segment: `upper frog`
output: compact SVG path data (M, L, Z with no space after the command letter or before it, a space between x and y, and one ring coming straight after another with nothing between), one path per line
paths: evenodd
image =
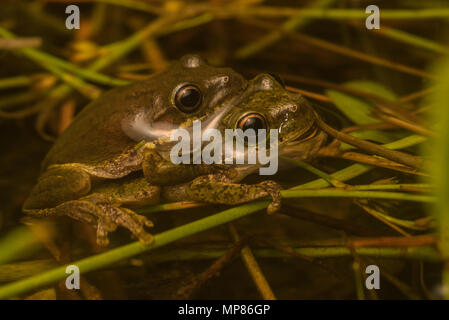
M148 80L117 88L109 91L83 109L58 139L43 162L43 170L52 164L73 163L72 162L95 165L103 161L115 158L142 140L150 141L159 137L162 131L177 128L185 122L203 118L217 105L238 95L246 88L247 82L241 75L228 68L219 68L210 66L200 57L196 55L188 55L175 62L165 71L153 75ZM201 93L201 100L199 106L195 106L194 112L189 112L190 104L195 99L196 89Z
M325 140L326 135L316 127L316 115L311 105L302 96L288 92L276 79L266 74L261 74L248 81L231 69L211 67L197 55L187 55L174 64L167 70L152 76L147 80L111 90L84 108L57 141L44 160L40 177L23 206L24 213L40 217L55 215L64 215L94 225L97 233L97 241L101 246L109 243L108 234L120 226L125 227L144 243L152 243L153 237L144 228L152 226L152 222L145 217L135 213L131 208L167 201L191 200L227 204L238 204L269 196L273 200L267 209L269 213L279 210L281 203L280 187L276 182L268 180L252 185L238 183L257 168L259 164L241 166L221 164L174 164L167 156L167 148L173 145L167 138L175 128L190 128L196 119L208 126L223 131L227 129L275 129L278 133L280 153L292 155L306 161L313 157Z

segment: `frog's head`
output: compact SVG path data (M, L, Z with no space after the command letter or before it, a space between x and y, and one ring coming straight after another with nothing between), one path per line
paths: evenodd
M278 138L279 154L286 155L299 159L307 159L319 150L326 139L326 134L318 128L316 120L317 115L308 101L300 95L289 92L272 76L267 74L260 74L250 81L245 91L236 102L227 108L226 112L222 117L219 125L221 128L238 129L254 129L256 133L258 129L267 129L267 136L270 129L276 129L278 133Z
M197 55L186 55L171 65L167 70L155 75L148 80L135 84L132 90L126 90L133 93L128 96L127 103L135 106L123 120L122 129L129 137L136 141L154 141L160 137L167 136L171 130L181 127L189 127L193 121L208 118L216 106L221 105L238 96L244 91L248 83L241 75L229 68L219 68L208 65L206 61Z

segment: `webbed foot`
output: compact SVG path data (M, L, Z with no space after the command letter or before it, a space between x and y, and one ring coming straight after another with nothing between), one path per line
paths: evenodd
M271 196L272 200L272 201L267 208L267 212L268 214L272 214L280 210L281 206L281 192L280 194L281 189L280 185L274 181L270 180L266 180L258 184L258 186L262 187L269 196Z
M275 182L270 180L264 181L258 184L251 185L232 183L226 175L222 174L213 174L199 177L194 180L186 186L186 192L192 200L203 201L212 203L229 204L239 204L262 198L268 196L272 197L272 201L266 211L271 214L279 210L281 206L281 187Z

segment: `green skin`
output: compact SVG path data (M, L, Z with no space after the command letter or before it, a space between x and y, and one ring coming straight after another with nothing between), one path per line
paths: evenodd
M254 185L238 184L242 179L259 168L259 165L226 165L186 164L174 165L167 156L170 144L166 139L144 130L154 124L169 124L169 129L189 127L194 120L205 120L213 118L218 110L225 110L214 127L223 130L227 128L234 129L238 120L248 111L257 112L265 116L268 128L281 128L279 135L279 154L294 154L297 159L308 160L319 150L327 135L315 129L315 114L306 100L300 96L289 93L269 75L262 74L249 81L231 69L210 67L198 56L188 54L166 71L155 75L148 80L112 90L84 108L69 127L59 138L44 160L42 174L23 207L24 213L38 217L65 215L77 220L96 226L98 245L105 246L109 243L108 234L120 226L125 227L142 242L148 244L153 241L153 236L144 229L154 225L149 219L135 213L130 209L165 202L191 200L223 204L238 204L269 196L273 199L268 209L269 214L280 209L280 187L276 182L269 180ZM193 113L185 113L176 107L172 97L180 84L196 84L203 94L201 106Z

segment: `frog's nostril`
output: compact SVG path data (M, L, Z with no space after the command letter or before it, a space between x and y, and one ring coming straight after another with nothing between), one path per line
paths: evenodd
M295 113L297 111L298 107L296 104L286 104L282 106L281 109L283 113Z

